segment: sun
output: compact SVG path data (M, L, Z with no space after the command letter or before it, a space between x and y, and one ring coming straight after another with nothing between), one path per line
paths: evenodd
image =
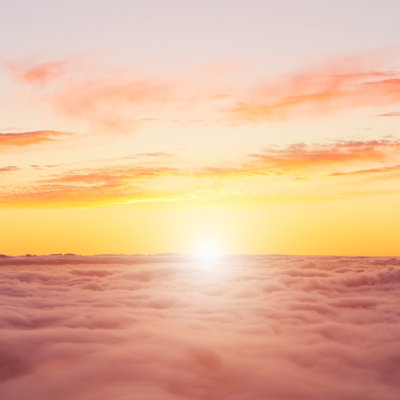
M196 256L202 260L205 261L211 261L217 258L221 255L221 252L219 247L214 243L204 243L200 245L199 245L196 252Z

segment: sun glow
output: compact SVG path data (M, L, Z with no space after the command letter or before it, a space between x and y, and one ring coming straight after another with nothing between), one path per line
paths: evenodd
M203 243L197 248L196 255L199 258L204 261L210 261L214 260L220 256L221 252L218 246L214 243Z

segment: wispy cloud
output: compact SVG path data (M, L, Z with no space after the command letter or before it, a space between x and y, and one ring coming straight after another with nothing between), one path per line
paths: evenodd
M69 170L67 165L62 166L63 172L58 172L54 165L39 166L32 165L33 170L41 176L29 184L24 182L23 186L2 187L0 198L3 207L93 207L144 201L165 201L185 199L203 199L221 195L228 196L241 194L246 195L252 190L257 190L260 182L248 181L253 178L265 178L263 184L267 183L289 185L312 181L316 183L337 178L341 179L369 176L391 178L398 177L394 173L400 170L397 160L400 154L400 139L387 137L381 139L365 141L341 140L323 144L295 144L284 147L270 147L259 153L249 155L241 160L234 160L217 165L168 167L162 165L163 159L171 155L164 153L143 153L144 156L153 157L157 160L157 165L145 166L139 164L113 165ZM4 167L4 172L14 171L15 167Z
M398 158L400 151L400 140L395 138L382 138L384 139L365 141L339 140L331 143L321 144L312 144L300 143L281 147L275 146L256 154L250 154L251 161L239 163L231 163L218 167L206 167L198 169L191 174L199 178L222 179L237 179L253 177L294 177L297 181L314 177L320 177L325 175L336 176L337 168L350 167L356 167L362 165L381 164L384 172L385 165Z
M365 57L353 57L333 59L320 65L280 77L268 78L251 86L248 80L237 82L223 82L219 79L206 78L199 72L186 76L147 75L132 67L122 68L112 68L93 63L79 63L78 58L71 57L64 60L48 61L28 66L14 61L4 66L15 80L31 89L37 99L48 104L57 115L86 123L94 130L112 133L136 131L139 125L157 121L186 120L195 123L202 121L212 123L241 123L284 120L305 116L322 115L357 107L390 106L400 104L400 72L390 71ZM379 114L383 116L397 116L396 112ZM225 66L220 72L225 75ZM183 109L185 117L181 119Z
M136 78L122 71L115 71L110 73L91 76L71 82L57 91L51 101L56 111L69 118L86 121L95 127L112 132L123 132L135 130L144 110L161 108L160 102L152 101L157 98L168 96L171 90L170 85L160 80L149 78Z
M21 169L20 168L16 166L3 166L5 167L0 167L0 173L4 173L17 171Z
M9 62L4 65L4 68L9 71L16 80L20 82L32 84L44 84L54 79L63 75L67 70L68 66L72 61L68 59L69 60L51 61L45 62L37 64L33 66L27 66L20 63L14 62Z
M149 114L162 108L171 97L173 85L171 80L153 76L145 76L131 68L109 68L85 61L74 55L64 60L50 61L26 65L26 62L11 62L3 64L3 69L7 70L14 80L30 89L35 99L48 104L57 114L67 118L88 123L91 127L101 131L116 132L126 132L135 130L140 120L144 121L157 120L157 118L146 118Z
M400 117L400 112L390 112L388 113L380 114L377 116L386 117Z
M49 179L48 182L57 183L70 183L77 182L85 184L105 184L108 186L122 185L132 180L151 179L156 179L161 177L170 176L178 173L178 170L171 168L149 168L137 166L123 166L119 167L112 167L96 169L88 169L60 175Z
M329 175L329 176L334 177L353 177L367 175L381 174L391 172L396 172L400 171L400 164L395 164L397 165L392 165L384 167L358 170L347 172L335 172Z
M72 135L72 133L63 132L47 130L41 130L43 131L38 131L15 133L0 133L0 149L10 147L20 147L54 141L56 140L55 137L67 135Z
M285 148L270 148L259 154L252 154L251 156L256 159L255 163L261 163L281 171L293 171L313 167L330 166L340 164L345 164L376 161L384 161L394 153L398 154L400 150L400 140L395 138L384 138L384 139L364 141L354 141L338 140L332 143L322 144L311 144L301 143L290 145Z
M174 155L169 153L161 152L150 152L148 153L140 153L137 155L141 156L154 157L158 158L169 157L174 157Z
M236 118L255 122L291 119L295 117L320 114L328 114L340 110L360 107L392 105L400 103L400 74L395 71L387 71L378 69L362 57L347 58L332 60L322 65L276 79L271 83L267 82L258 84L248 93L247 98L243 98L231 111Z
M146 187L145 183L151 181L178 175L178 171L170 168L147 168L135 166L121 166L76 170L59 174L54 174L50 177L41 179L27 186L17 188L13 187L3 188L0 195L1 203L5 207L88 207L102 206L140 201L168 200L182 198L182 194L179 190L169 191L156 188Z

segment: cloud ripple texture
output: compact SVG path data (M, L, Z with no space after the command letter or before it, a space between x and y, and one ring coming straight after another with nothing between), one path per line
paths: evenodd
M269 256L228 256L212 260L167 254L148 256L99 255L94 256L57 255L34 257L0 257L0 399L5 400L186 400L399 400L400 393L400 258Z

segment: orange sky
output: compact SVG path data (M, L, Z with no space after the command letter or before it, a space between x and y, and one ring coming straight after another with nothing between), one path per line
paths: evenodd
M211 24L206 32L198 27L206 23L205 14L192 15L187 8L181 9L190 25L178 23L171 9L162 20L171 26L156 25L157 16L149 17L147 8L125 3L115 10L119 17L109 23L116 29L105 36L100 21L90 18L87 23L98 36L63 36L67 28L63 23L51 33L45 26L36 29L45 37L27 47L16 37L14 46L5 48L0 60L0 215L0 253L11 254L68 252L85 253L148 253L169 252L191 253L209 243L222 253L270 253L372 255L400 255L397 242L400 214L397 210L400 175L400 56L392 35L378 34L376 43L367 48L363 39L353 36L349 43L330 36L335 30L334 20L344 18L345 10L339 3L330 17L311 0L293 7L265 5L254 1L241 13L236 2L230 17L219 17L224 31ZM292 35L310 38L297 45L293 36L287 36L273 17L287 21L313 4L315 18L326 23L318 32L332 46L327 49L312 35L307 23L311 17L302 13L304 25L290 27ZM119 33L116 22L137 13L148 16L154 37L140 24ZM275 34L269 37L258 11L268 19ZM163 47L153 40L164 32L169 42ZM221 0L214 12L219 15L227 5ZM183 39L184 34L196 45L197 53ZM232 48L222 46L222 39L236 43ZM126 38L127 32L138 38L135 44ZM348 36L358 30L348 25ZM242 37L234 27L240 22ZM107 18L104 4L100 11ZM13 18L21 14L16 7ZM363 21L357 29L366 29Z

